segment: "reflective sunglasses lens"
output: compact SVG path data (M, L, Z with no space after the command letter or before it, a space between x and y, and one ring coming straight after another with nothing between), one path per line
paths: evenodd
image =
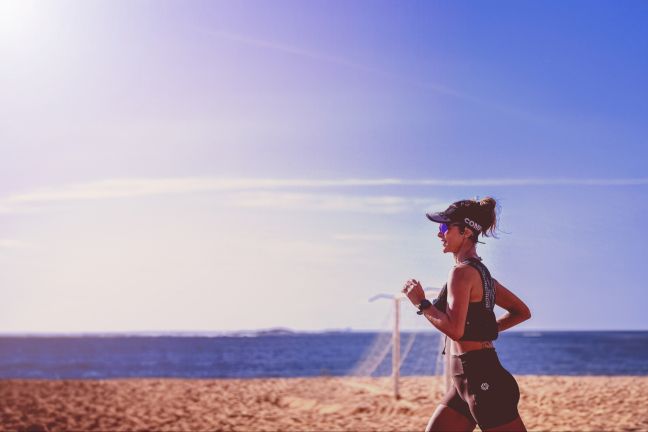
M444 223L443 223L439 225L439 231L443 234L445 234L448 230L448 226Z

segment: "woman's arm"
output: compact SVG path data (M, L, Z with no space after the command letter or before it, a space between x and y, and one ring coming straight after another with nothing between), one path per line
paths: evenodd
M470 296L470 287L475 276L479 277L479 275L471 269L465 266L458 266L450 272L448 283L448 300L445 312L440 311L434 306L428 308L423 311L423 315L439 330L455 341L460 339L463 335ZM424 297L422 289L419 284L415 289L407 293L408 298L417 307Z
M498 282L495 280L496 298L496 304L508 311L504 315L497 319L498 331L501 332L531 318L531 312L525 303L514 294Z

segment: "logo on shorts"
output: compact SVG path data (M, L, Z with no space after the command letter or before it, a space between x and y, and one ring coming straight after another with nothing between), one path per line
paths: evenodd
M485 391L489 389L489 384L486 382L485 382L481 384L481 389Z

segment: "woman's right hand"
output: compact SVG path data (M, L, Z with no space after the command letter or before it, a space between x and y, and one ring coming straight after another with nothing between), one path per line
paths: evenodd
M414 306L418 307L418 306L425 298L425 294L421 285L418 281L414 279L409 279L405 284L402 290L403 294L404 293Z

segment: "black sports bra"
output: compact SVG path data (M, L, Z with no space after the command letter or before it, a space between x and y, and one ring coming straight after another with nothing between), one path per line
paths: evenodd
M481 277L484 294L481 301L469 303L463 335L459 340L464 341L491 341L497 339L498 335L498 328L494 312L495 300L495 285L494 281L485 265L479 259L471 258L462 262L462 264L467 264L479 271ZM433 303L436 308L445 313L447 306L447 283L446 283Z

